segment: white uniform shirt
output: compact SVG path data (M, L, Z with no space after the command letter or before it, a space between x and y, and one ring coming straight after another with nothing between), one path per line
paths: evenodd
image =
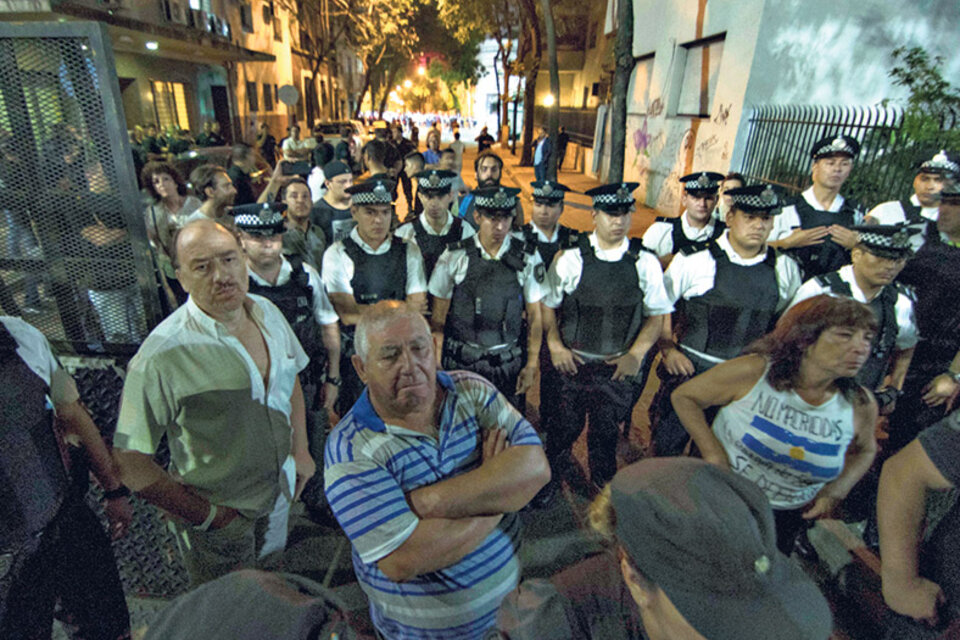
M531 226L536 237L539 242L548 243L554 243L558 241L560 225L558 223L555 227L552 237L548 237L537 225L531 223ZM519 240L525 240L524 232L522 230L512 231L512 235Z
M355 272L353 262L348 255L341 240L330 246L324 253L322 269L322 281L328 293L345 293L353 295L353 287L351 283ZM405 242L407 251L406 257L407 265L407 279L405 290L407 296L418 293L426 293L427 286L422 255L415 242ZM363 251L371 255L379 255L387 253L392 245L390 236L376 249L371 248L367 243L363 241L356 227L350 231L350 238L356 242Z
M454 220L454 216L448 211L446 220L440 232L436 232L430 224L426 217L426 213L422 213L417 217L428 235L441 236L445 235L449 232ZM405 223L396 228L395 235L409 241L416 242L416 232L412 223ZM476 231L469 223L463 221L461 225L461 240L475 235Z
M548 272L547 281L548 286L543 300L544 304L554 309L561 306L564 296L573 293L579 284L583 267L583 260L579 249L575 248L562 251L558 254ZM636 263L639 288L644 292L643 311L645 317L667 314L673 312L673 306L668 298L664 287L663 274L659 261L651 252L641 251ZM617 247L610 249L600 249L596 233L589 234L589 240L599 261L615 262L620 260L629 248L629 239L625 237Z
M430 294L437 298L450 299L456 286L463 282L468 272L469 260L466 250L447 248L441 255L430 279L429 288ZM518 282L522 288L525 301L530 304L539 302L544 296L542 285L536 280L535 273L538 265L543 265L538 252L531 254L524 253L525 267L517 273ZM491 256L482 246L478 236L474 235L473 239L482 259L489 260L500 260L508 251L514 239L508 233L495 256Z
M308 276L308 285L313 294L313 312L317 323L321 325L335 324L338 320L338 316L325 291L319 273L309 264L301 263ZM280 287L288 283L293 273L292 266L285 256L283 257L280 271L278 275L276 284L271 284L260 276L248 265L248 272L250 276L257 284L267 287Z
M767 241L776 241L788 236L796 229L801 228L801 221L795 205L784 206L781 213L774 218L774 224ZM802 198L810 204L815 210L824 210L822 206L817 200L813 191L813 186L801 193ZM844 196L838 194L826 211L838 213L845 202ZM863 220L854 220L855 224L860 224Z
M674 303L681 298L686 299L700 296L713 289L716 272L716 261L707 249L688 255L681 253L677 254L664 274L665 289L669 300ZM795 260L786 255L781 254L777 256L775 269L780 299L777 311L784 309L799 288L802 282L799 268ZM766 261L769 249L752 258L743 258L733 248L728 239L729 231L725 231L716 242L733 264L749 267Z
M655 221L647 230L642 237L644 245L656 253L658 257L663 257L674 253L673 240L673 222ZM708 223L701 228L696 228L690 223L688 214L685 210L680 216L682 232L687 239L696 242L704 242L710 239L714 231L716 223L712 216Z
M916 326L913 301L902 292L898 292L898 296L895 306L895 310L898 329L896 344L897 349L908 349L914 347L918 341L918 330ZM822 284L815 278L811 278L802 285L790 303L789 308L808 298L824 293L831 293L830 287ZM853 299L865 304L869 302L858 285L855 278L852 265L847 265L838 270L839 278L849 284Z

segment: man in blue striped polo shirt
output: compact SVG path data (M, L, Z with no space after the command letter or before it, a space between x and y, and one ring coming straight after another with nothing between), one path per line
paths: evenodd
M335 515L352 543L355 573L370 602L371 617L379 632L388 639L457 640L480 638L493 624L501 599L516 586L520 571L517 555L520 534L518 512L549 479L549 467L534 429L488 381L472 373L438 371L429 327L417 310L397 301L384 301L367 310L357 325L354 364L367 389L327 439L325 458L325 490Z

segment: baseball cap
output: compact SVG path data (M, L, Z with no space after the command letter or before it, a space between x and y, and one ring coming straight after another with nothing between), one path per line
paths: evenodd
M832 616L824 596L795 563L777 550L773 512L763 492L751 481L700 460L684 458L658 458L644 460L621 469L611 482L611 500L616 516L616 536L637 568L664 591L676 608L700 634L712 640L825 640L832 632Z

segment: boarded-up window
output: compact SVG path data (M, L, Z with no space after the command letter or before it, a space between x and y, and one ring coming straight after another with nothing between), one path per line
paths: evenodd
M628 94L630 98L629 112L637 114L646 114L648 110L650 98L650 90L654 61L654 54L651 53L638 59L635 65L630 81L630 90Z
M686 55L678 100L675 113L682 116L709 117L714 96L717 88L718 76L724 45L724 35L684 45Z

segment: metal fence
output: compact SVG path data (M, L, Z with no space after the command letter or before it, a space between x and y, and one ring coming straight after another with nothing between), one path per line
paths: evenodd
M895 106L762 105L754 108L749 121L749 130L741 172L751 179L779 185L792 192L797 192L809 186L811 165L810 150L815 142L824 137L842 133L854 137L861 143L861 151L855 163L853 171L844 188L844 193L868 206L872 206L882 201L909 197L912 193L913 165L919 160L936 152L940 146L935 141L921 149L899 134L903 124L903 110ZM957 124L959 114L949 113L942 118L941 131L946 132Z
M597 114L597 109L560 108L559 126L564 126L571 141L589 147L593 146ZM536 106L534 110L534 118L535 126L547 126L548 119L547 108L542 106Z
M0 232L0 307L5 315L20 315L40 329L51 342L81 354L119 354L131 352L160 318L159 300L120 98L113 57L103 27L93 22L0 24L0 209L6 221Z

